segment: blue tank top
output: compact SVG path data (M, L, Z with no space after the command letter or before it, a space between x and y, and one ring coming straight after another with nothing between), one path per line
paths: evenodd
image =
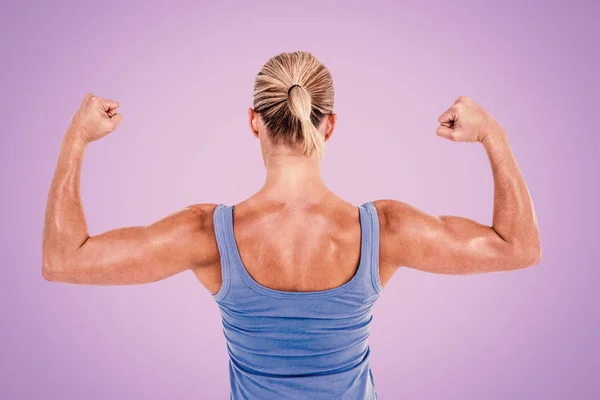
M229 356L230 400L305 400L377 400L373 375L370 368L370 348L368 342L372 317L372 308L382 289L379 277L379 223L376 209L371 201L358 206L361 226L361 246L359 267L351 280L335 288L321 291L303 292L281 291L265 287L254 280L243 265L233 233L233 207L219 204L214 211L214 223L216 238L221 259L222 277L222 288L213 296L219 307Z

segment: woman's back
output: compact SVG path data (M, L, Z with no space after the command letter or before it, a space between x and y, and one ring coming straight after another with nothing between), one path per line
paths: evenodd
M376 399L372 374L369 365L370 351L368 341L372 316L371 311L381 289L378 278L379 229L376 208L369 202L358 207L352 206L353 212L343 204L316 205L296 210L267 204L262 210L235 206L218 205L214 210L214 229L220 255L222 272L222 286L214 296L220 308L230 360L230 376L233 399ZM238 208L241 222L238 227Z
M277 290L290 291L314 291L330 289L341 285L350 280L355 274L359 264L361 235L359 215L359 211L356 206L346 202L331 193L326 198L318 203L293 207L279 201L267 201L253 197L236 205L233 214L235 222L234 229L237 246L246 269L253 278L263 285Z

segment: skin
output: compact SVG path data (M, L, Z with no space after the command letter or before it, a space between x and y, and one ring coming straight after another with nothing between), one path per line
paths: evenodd
M59 158L48 196L43 233L42 276L49 281L73 284L118 285L150 283L190 270L211 294L216 294L221 286L220 258L214 232L213 215L216 204L192 204L146 226L125 227L90 236L80 196L80 177L83 158L88 145L114 131L122 120L117 102L86 94L63 138ZM384 287L401 266L433 273L461 275L515 270L539 264L541 257L541 243L534 210L528 190L509 145L506 133L495 119L471 99L463 96L458 98L440 117L436 134L447 140L480 143L488 155L494 180L493 222L491 227L460 216L432 216L404 202L388 199L374 201L380 221L380 278ZM325 186L321 175L319 159L302 156L300 146L276 145L269 140L265 126L260 116L250 107L248 114L250 131L259 140L266 171L266 179L262 189L234 207L234 235L245 268L258 283L276 290L297 291L327 290L347 282L355 274L360 256L360 227L357 207L341 199ZM337 117L333 114L326 117L318 128L326 141L333 135Z

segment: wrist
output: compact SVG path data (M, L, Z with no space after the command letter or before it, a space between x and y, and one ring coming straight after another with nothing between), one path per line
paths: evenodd
M485 146L489 145L493 143L502 142L506 142L507 138L506 132L504 130L496 121L492 121L483 131L480 136L479 141Z
M69 127L63 138L62 143L62 147L67 150L74 151L79 151L83 152L87 147L89 143L82 134L82 132L73 127Z
M492 162L498 165L506 159L506 157L510 152L510 147L508 141L507 136L504 130L500 129L490 131L481 141L488 156Z
M72 146L81 147L86 147L89 142L86 138L88 133L83 129L76 125L71 124L68 128L62 141Z

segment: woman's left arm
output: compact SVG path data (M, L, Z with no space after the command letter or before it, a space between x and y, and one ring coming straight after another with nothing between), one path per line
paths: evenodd
M80 179L82 162L87 145L113 131L121 120L120 114L116 113L118 103L87 94L74 117L62 141L59 158L48 196L43 231L42 256L42 274L47 280L66 283L111 285L149 283L165 278L186 270L213 263L218 255L212 225L212 211L216 205L192 205L176 212L150 225L116 229L94 236L89 235L80 195Z

